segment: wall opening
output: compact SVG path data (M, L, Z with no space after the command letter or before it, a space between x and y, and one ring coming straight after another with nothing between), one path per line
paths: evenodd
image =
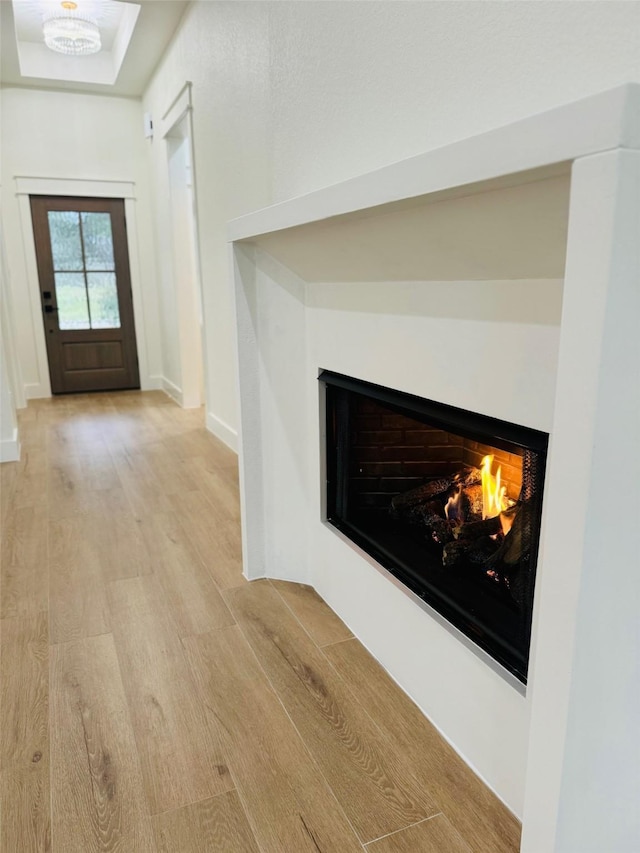
M186 408L197 408L205 402L203 356L203 320L202 301L197 244L197 218L190 122L188 113L173 125L166 137L170 195L170 218L173 254L173 266L180 348L182 405Z

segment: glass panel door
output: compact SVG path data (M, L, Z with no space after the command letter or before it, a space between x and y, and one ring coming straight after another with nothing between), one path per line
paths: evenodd
M124 200L72 197L32 196L30 201L52 393L62 393L139 388L139 377Z

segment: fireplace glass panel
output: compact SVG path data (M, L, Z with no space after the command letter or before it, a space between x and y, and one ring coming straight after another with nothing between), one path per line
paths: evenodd
M547 434L325 371L319 376L326 386L327 437L327 519L521 681L526 683Z

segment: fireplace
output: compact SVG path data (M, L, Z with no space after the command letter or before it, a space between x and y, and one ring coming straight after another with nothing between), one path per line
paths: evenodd
M323 370L319 377L326 389L327 520L370 555L402 583L524 684L527 678L533 599L548 434Z
M559 839L572 848L610 849L613 837L623 846L632 824L637 716L630 712L629 674L635 665L637 550L633 526L622 522L620 508L640 504L638 478L626 474L638 460L637 399L629 390L629 366L636 363L638 174L638 87L630 85L551 110L244 216L228 225L236 296L241 428L239 434L244 572L249 580L266 577L311 584L466 760L523 821L522 851L552 850ZM553 434L545 469L544 502L527 691L519 680L478 648L459 630L442 627L445 619L327 521L324 449L326 445L325 387L317 388L318 366ZM617 734L601 749L593 750L604 723ZM617 583L603 583L602 565L615 566ZM208 414L209 427L224 436L224 425ZM481 442L503 450L490 429ZM512 442L523 456L530 439ZM460 435L463 426L437 426Z

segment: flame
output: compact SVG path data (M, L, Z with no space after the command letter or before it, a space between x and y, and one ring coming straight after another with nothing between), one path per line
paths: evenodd
M462 501L462 487L459 487L456 493L448 499L447 503L445 506L445 515L448 520L454 522L456 521L463 522Z
M506 496L506 486L501 485L501 466L498 467L495 478L491 472L494 456L488 455L483 458L481 471L483 504L483 519L495 517L505 510L509 507L509 502Z

